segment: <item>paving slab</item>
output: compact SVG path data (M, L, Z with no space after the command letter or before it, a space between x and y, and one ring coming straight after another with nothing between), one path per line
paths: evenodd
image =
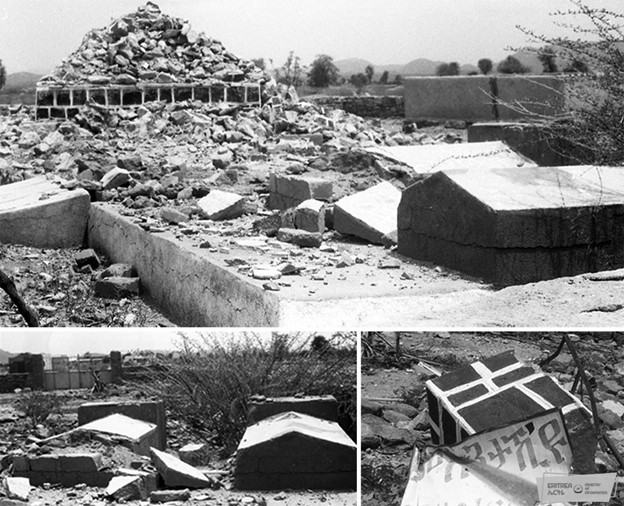
M438 263L502 285L511 285L624 267L624 170L610 167L574 166L570 167L530 167L519 169L448 170L439 172L428 178L410 186L403 192L398 214L398 252L409 257Z
M64 248L81 246L84 242L90 203L89 193L84 189L66 190L41 176L15 183L0 186L0 243L17 244L41 248Z
M492 168L497 169L506 168L533 167L537 166L535 162L515 151L502 141L478 142L450 144L438 144L424 145L364 148L367 152L385 157L412 167L415 174L420 175L430 174L441 170L456 169L467 169L471 168L480 169Z
M263 420L247 428L237 450L234 483L236 488L243 489L273 490L284 489L350 489L356 487L357 446L336 423L296 412L286 412Z

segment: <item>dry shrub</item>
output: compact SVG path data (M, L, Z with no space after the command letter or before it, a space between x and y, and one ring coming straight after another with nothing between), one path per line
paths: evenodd
M14 405L15 409L22 413L29 418L33 426L40 424L47 420L50 415L59 413L61 406L61 400L55 393L38 391L25 390L19 396Z

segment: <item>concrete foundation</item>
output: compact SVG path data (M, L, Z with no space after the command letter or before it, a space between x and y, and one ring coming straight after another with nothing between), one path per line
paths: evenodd
M82 189L68 191L52 183L43 176L16 183L0 186L0 243L17 244L41 248L64 248L81 246L84 242L90 203L89 193Z
M236 453L235 488L246 490L323 489L354 489L356 485L356 472L357 446L336 423L293 412L288 412L261 421L247 428Z
M398 213L398 251L407 256L448 266L502 285L518 284L616 268L624 266L624 172L617 168L577 167L467 170L442 171L407 188L403 193Z
M326 420L336 422L338 419L338 404L336 399L330 395L325 396L288 397L268 398L261 401L251 400L247 419L250 426L262 420L283 412L293 411L299 413L305 414Z
M476 433L510 425L555 408L562 410L573 450L573 461L574 471L583 473L593 472L597 440L593 430L590 411L575 397L566 391L553 379L531 366L518 362L512 350L460 368L426 383L432 442L436 444L453 445Z
M156 425L157 440L154 446L158 449L163 451L166 447L166 415L163 401L129 402L95 402L82 404L78 408L78 424L82 426L96 420L104 418L115 413L121 414L134 419L144 421Z
M404 79L405 118L409 120L461 120L470 122L526 119L526 113L509 106L520 105L533 114L553 117L564 112L566 107L564 82L556 77L536 75L516 75L512 76L463 76L441 77L408 77Z

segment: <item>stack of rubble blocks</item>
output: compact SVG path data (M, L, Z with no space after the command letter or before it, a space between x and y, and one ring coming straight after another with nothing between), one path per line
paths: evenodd
M567 428L573 455L572 466L575 473L593 473L597 438L594 431L590 411L574 396L565 390L551 377L538 370L533 366L519 362L511 350L458 369L426 382L432 444L454 445L475 434L498 428L512 425L552 409L560 409Z
M153 502L163 502L175 500L187 500L190 496L190 489L217 488L219 483L214 474L197 468L189 464L198 453L198 448L183 448L178 451L179 458L166 451L166 416L162 401L130 403L90 403L80 406L78 412L79 425L76 429L35 442L40 449L29 453L21 452L10 455L12 463L12 479L22 486L27 498L30 487L53 483L66 487L72 487L80 484L105 488L104 496L116 501L143 500L149 499Z
M316 397L264 399L252 404L249 417L251 424L246 430L236 452L235 487L244 490L277 490L288 489L351 490L356 488L356 478L357 447L337 422L337 402L332 396Z

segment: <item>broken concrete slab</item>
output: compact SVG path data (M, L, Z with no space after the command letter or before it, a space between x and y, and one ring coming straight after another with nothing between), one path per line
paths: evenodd
M0 186L0 243L9 244L18 244L41 248L65 248L81 246L84 242L90 203L89 193L84 189L66 190L51 182L43 176L19 182Z
M150 452L153 464L157 469L167 487L201 488L211 488L214 484L214 480L207 477L199 470L183 462L174 456L151 447Z
M398 252L406 256L451 267L502 285L518 284L617 268L624 266L624 172L618 168L583 166L573 167L465 170L443 171L408 187L403 193L398 213Z
M253 398L249 400L249 409L247 417L248 424L252 425L262 420L280 413L291 411L308 415L327 420L336 422L338 419L338 403L334 396L330 395L323 396L285 397L274 397L257 399Z
M364 149L369 153L384 157L410 166L414 171L414 175L425 175L434 173L441 170L456 169L466 169L473 168L477 170L489 168L496 169L526 167L536 167L536 163L515 151L502 141L447 144L439 144L408 146L378 147Z
M320 178L291 175L279 175L271 172L269 182L269 188L270 194L268 204L270 209L276 209L283 210L292 207L294 207L307 200L312 199L327 201L331 199L333 192L333 186L332 182Z
M432 444L452 445L465 440L468 436L498 427L504 427L555 409L562 411L573 448L573 467L577 473L594 473L594 460L597 443L590 412L581 401L565 390L551 377L545 374L533 365L519 362L511 350L462 367L426 382L428 407L430 420Z
M6 495L9 499L16 499L22 501L28 501L28 498L32 489L29 479L24 477L12 477L8 476L4 478L4 483Z
M340 233L357 236L372 243L382 244L382 238L397 230L397 211L401 196L401 191L388 182L383 182L364 191L340 199L334 206L334 229Z
M159 438L157 433L155 424L135 419L118 413L114 413L105 417L90 422L80 426L75 430L80 431L97 433L117 437L125 441L129 448L133 451L141 455L149 455L150 446L151 447L159 444Z
M138 476L116 476L112 478L105 491L105 495L117 501L122 501L143 500L147 498L147 493L142 478Z
M357 446L336 423L295 412L287 412L263 420L247 428L236 452L235 487L243 490L317 489L354 489L356 485Z
M217 221L231 219L241 216L244 212L246 199L239 195L232 193L219 190L212 190L208 195L198 200L197 204L205 218Z
M294 219L296 228L314 233L323 233L325 230L325 203L315 199L308 199L297 206L295 210L295 215Z
M157 442L152 445L160 450L166 449L166 413L163 401L138 401L134 402L130 401L104 401L102 402L92 402L81 404L77 409L79 427L85 425L93 421L101 419L115 413L121 414L136 420L141 420L156 425L156 429L158 437Z
M109 276L96 281L94 289L94 296L111 299L118 299L131 297L140 294L140 278L136 277L125 277Z

